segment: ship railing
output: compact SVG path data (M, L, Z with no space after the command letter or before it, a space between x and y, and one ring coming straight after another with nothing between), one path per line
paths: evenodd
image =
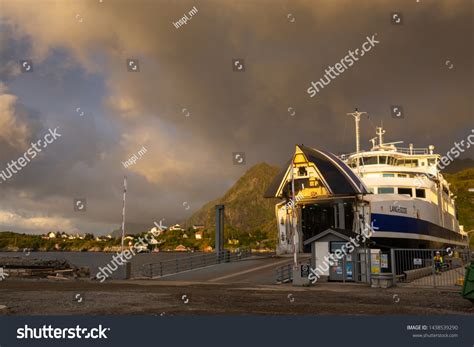
M358 154L377 154L382 155L383 153L382 152L400 153L404 154L421 155L425 155L430 154L429 149L427 148L408 148L396 147L396 150L380 151L360 151L359 153L355 152L344 154L338 155L339 158L343 160L347 159L352 156Z
M232 262L247 258L252 255L251 249L247 248L242 248L232 251L226 250L216 253L206 253L184 257L152 263L143 264L141 268L141 272L143 276L151 278L157 278L182 272L214 265L221 263Z

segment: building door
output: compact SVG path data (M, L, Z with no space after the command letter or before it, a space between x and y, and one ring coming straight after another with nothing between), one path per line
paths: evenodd
M329 280L334 281L354 281L354 262L352 253L351 254L343 255L341 259L340 259L334 255L333 259L335 260L334 264L329 268ZM333 254L338 250L340 250L347 242L337 241L331 241L330 244L330 253Z

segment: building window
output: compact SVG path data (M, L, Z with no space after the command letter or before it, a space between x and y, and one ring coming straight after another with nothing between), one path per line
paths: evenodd
M398 194L405 195L409 195L411 198L412 194L412 188L398 188Z
M426 198L426 194L425 189L416 189L416 197L419 198Z
M390 187L380 187L377 190L379 195L380 194L393 194L394 192L394 188Z

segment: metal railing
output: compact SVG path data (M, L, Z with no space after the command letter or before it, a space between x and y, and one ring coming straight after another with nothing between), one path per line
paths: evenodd
M278 284L292 282L293 280L293 271L294 263L290 263L276 268L276 283ZM299 261L299 265L306 265L310 266L310 259Z
M293 278L293 263L278 267L276 270L276 282L279 283L284 283L291 282Z
M412 149L404 147L396 147L396 149L390 150L386 150L378 152L379 151L366 151L362 150L359 152L353 152L345 154L341 154L337 157L344 160L347 159L352 156L358 154L366 154L383 155L399 153L405 154L420 155L426 155L430 153L429 149L427 148L412 148ZM386 153L386 152L390 152L391 153Z
M466 265L469 263L470 255L468 250L442 249L394 249L392 254L394 254L395 261L392 267L398 282L406 283L411 286L430 287L459 287L464 279ZM438 251L441 258L435 259Z
M218 253L208 253L179 258L153 263L147 263L142 265L141 269L141 273L143 276L152 278L157 277L161 277L182 272L214 265L221 263L237 261L251 256L252 254L250 249L239 249L233 252L231 252L226 250Z

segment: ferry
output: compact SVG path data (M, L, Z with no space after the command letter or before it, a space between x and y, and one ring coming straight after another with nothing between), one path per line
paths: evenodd
M310 245L307 241L317 237L328 230L334 230L341 235L367 234L370 240L368 244L370 248L384 249L399 248L421 249L462 248L468 246L468 237L458 221L455 200L448 183L438 168L438 163L441 156L435 153L433 144L426 148L416 148L411 144L406 148L400 147L401 142L385 142L384 137L386 131L381 127L376 127L376 137L370 140L372 147L366 151L360 149L359 123L363 112L356 111L350 114L355 118L356 138L356 152L339 156L327 151L302 145L297 145L293 156L271 185L266 193L266 197L280 199L275 208L278 230L278 240L277 253L310 252Z

